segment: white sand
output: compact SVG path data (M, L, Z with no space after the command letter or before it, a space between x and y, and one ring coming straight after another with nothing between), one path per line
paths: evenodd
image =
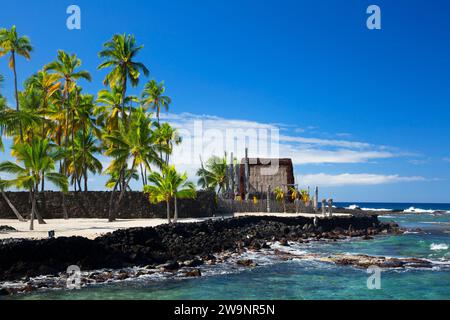
M52 219L46 220L46 224L40 225L35 219L34 231L29 231L29 222L21 222L11 219L0 219L0 226L7 225L15 228L19 232L0 233L0 239L17 238L41 239L49 237L47 232L54 229L56 237L64 237L79 236L94 239L99 236L115 231L119 229L124 229L136 227L152 227L167 223L167 219L125 219L110 223L105 219L71 219L67 220L61 219ZM322 215L306 214L274 213L236 213L234 217L251 216L267 216L290 217L323 217ZM187 223L203 221L211 218L201 218L197 219L178 219L182 223ZM335 216L345 216L348 214L332 214Z
M46 224L40 225L35 220L34 231L29 231L29 222L20 222L17 220L10 220L0 219L0 225L7 225L13 227L18 230L18 232L0 233L0 239L15 238L21 238L42 239L48 237L48 231L55 230L55 237L61 237L80 236L92 239L110 232L117 231L115 230L137 227L153 227L162 224L167 223L167 219L132 219L118 220L115 222L110 223L105 219L71 219L67 220L61 219L52 219L46 220ZM203 219L179 219L179 222L185 222L183 223L200 221Z

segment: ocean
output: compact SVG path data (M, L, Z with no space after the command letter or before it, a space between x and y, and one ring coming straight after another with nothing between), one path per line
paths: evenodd
M12 299L171 299L299 299L392 299L396 300L409 299L441 299L450 300L450 213L434 214L428 211L450 211L450 204L418 204L408 203L400 204L378 203L336 203L337 206L348 207L355 205L361 208L403 210L413 208L424 210L421 214L396 214L379 217L384 221L394 221L411 231L401 235L388 235L376 236L374 240L366 241L355 239L336 242L320 242L292 245L288 250L300 253L320 253L324 254L341 253L410 258L422 258L433 262L433 269L400 269L383 270L380 275L380 289L368 289L367 280L371 275L366 270L314 261L296 260L281 262L256 253L248 253L248 257L255 260L259 266L253 269L239 268L234 265L203 266L201 278L152 278L138 279L122 282L94 286L79 290L67 291L45 291L12 297Z

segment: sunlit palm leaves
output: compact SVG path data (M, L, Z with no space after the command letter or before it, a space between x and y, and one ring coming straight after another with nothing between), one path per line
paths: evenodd
M164 82L158 83L154 80L150 80L145 86L143 92L141 96L141 102L146 111L149 107L151 110L156 112L157 119L159 124L160 120L160 116L161 110L163 107L167 112L172 101L170 97L164 95L165 91Z
M171 223L170 210L170 202L173 198L175 201L175 211L174 220L176 223L178 216L177 204L176 200L186 198L195 198L196 194L195 187L193 183L187 181L187 174L185 173L180 175L176 170L174 166L164 166L161 173L157 172L152 172L148 178L150 184L145 186L144 191L147 195L152 203L166 202L167 210L167 218L169 223Z
M104 49L99 54L100 58L104 59L104 62L100 64L99 69L112 68L112 69L107 75L104 80L104 85L115 86L121 86L123 91L126 92L126 83L128 79L134 87L138 85L141 72L148 77L149 71L143 63L137 62L134 60L143 46L137 46L134 35L123 35L115 34L112 39L104 44Z
M1 181L1 188L9 188L13 187L26 190L30 192L30 197L32 201L32 216L30 229L33 230L33 219L35 214L39 217L36 206L36 193L42 178L43 177L65 192L68 188L67 178L65 176L55 172L55 161L62 156L58 148L54 146L46 139L41 139L35 138L29 143L17 143L12 148L16 158L21 165L8 161L4 162L0 164L0 171L13 175L13 179Z
M226 191L227 181L227 174L228 166L227 159L226 155L222 158L214 156L207 160L206 166L201 166L203 167L196 172L199 178L198 185L204 189L217 190L218 193Z

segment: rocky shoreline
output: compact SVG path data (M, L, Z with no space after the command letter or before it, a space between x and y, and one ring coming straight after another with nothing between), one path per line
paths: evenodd
M105 282L111 280L122 280L135 277L146 276L160 272L178 273L182 276L191 277L202 276L198 266L218 264L237 257L245 251L271 250L271 244L277 243L283 246L288 246L290 242L303 243L313 241L336 241L349 238L358 237L368 240L379 234L394 234L403 233L395 223L382 223L374 216L339 217L316 219L304 217L287 218L283 217L245 217L185 224L163 225L152 228L137 228L122 230L91 240L79 237L35 240L6 241L0 244L0 283L15 282L24 284L24 286L3 288L0 293L9 294L33 291L40 288L52 287L50 279L54 286L63 283L67 266L78 265L82 271L88 271L82 281L86 284ZM244 267L255 266L253 261L235 260L236 265ZM41 275L46 275L44 283L39 281ZM106 273L92 270L110 270ZM344 264L337 260L333 262Z

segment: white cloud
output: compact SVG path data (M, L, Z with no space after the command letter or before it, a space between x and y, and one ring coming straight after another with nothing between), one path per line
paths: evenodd
M189 113L175 114L171 113L163 115L164 119L180 130L181 134L184 138L184 142L181 147L176 148L173 158L176 166L191 166L200 164L199 155L206 159L213 155L223 155L225 151L234 153L237 158L243 157L246 143L250 147L250 157L275 157L292 158L295 165L305 164L360 163L370 162L374 160L392 158L400 155L394 153L384 146L378 146L365 142L340 139L336 140L301 136L299 130L288 130L281 124L264 123L253 121L234 119L227 119L215 116L205 115L197 115ZM292 135L279 133L289 131ZM247 143L242 141L247 137Z
M425 177L415 176L408 177L397 175L398 174L392 175L370 174L365 173L359 174L352 174L348 173L333 175L322 173L317 174L311 174L297 177L297 181L303 185L320 186L324 187L329 186L350 186L373 185L378 185L396 183L402 183L422 181L426 181Z
M448 157L444 158L443 157L443 161L448 162L450 162L450 158Z

